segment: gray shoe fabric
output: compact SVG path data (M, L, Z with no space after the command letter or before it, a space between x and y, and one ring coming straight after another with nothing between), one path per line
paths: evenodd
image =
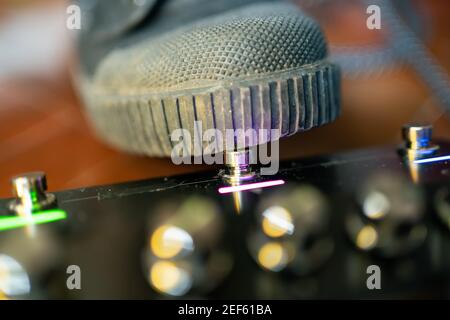
M170 156L173 144L169 137L172 130L182 128L194 133L194 121L202 121L204 130L212 128L222 131L229 129L276 129L281 133L269 139L275 139L333 121L339 114L339 70L327 61L326 41L317 23L292 5L282 2L254 3L243 5L246 1L167 0L166 6L154 2L142 7L140 13L131 14L129 20L123 19L120 27L107 29L107 19L94 20L90 28L106 29L83 33L80 38L81 66L80 87L91 119L100 136L122 150L150 155ZM266 141L252 141L246 145L263 143ZM225 7L232 8L223 12ZM217 6L210 4L217 1Z
M92 75L97 65L104 56L115 48L131 46L145 39L151 38L193 22L205 18L254 3L277 2L284 0L73 0L81 7L82 13L83 26L79 39L78 50L81 61L83 72Z

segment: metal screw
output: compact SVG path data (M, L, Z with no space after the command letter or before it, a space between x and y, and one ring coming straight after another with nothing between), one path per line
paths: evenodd
M13 211L23 210L30 211L36 211L47 208L53 205L55 201L55 195L46 193L47 187L46 176L44 172L32 172L13 177L11 181L12 185L12 191L16 199L11 202L10 207Z
M255 177L255 173L251 169L251 149L245 149L241 150L227 152L225 156L226 160L227 171L223 178L232 183L236 183L253 179Z
M432 143L432 125L427 125L407 124L402 127L402 134L405 144L404 148L404 152L406 156L409 160L426 157L435 153L440 147Z

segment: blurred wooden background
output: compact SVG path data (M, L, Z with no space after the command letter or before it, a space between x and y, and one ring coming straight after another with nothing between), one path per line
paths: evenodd
M10 196L9 180L13 175L27 171L40 170L47 172L50 191L111 183L203 170L207 167L197 165L181 166L172 165L170 159L151 158L129 155L113 149L97 140L84 116L82 107L73 89L69 73L73 59L69 54L66 66L50 76L20 75L0 79L0 197ZM400 128L403 123L413 120L431 120L435 126L435 136L450 139L450 123L419 78L408 67L399 67L376 76L352 78L345 78L343 82L343 116L333 124L285 139L281 143L281 155L283 159L318 154L322 154L362 147L396 143L400 141ZM365 27L365 8L350 0L344 9L318 13L328 38L332 44L364 44L380 41L380 34ZM450 72L450 2L445 0L416 0L412 2L420 7L423 14L432 24L427 44L434 55ZM16 11L27 9L31 6L61 5L61 1L22 1L0 1L0 32L6 18Z

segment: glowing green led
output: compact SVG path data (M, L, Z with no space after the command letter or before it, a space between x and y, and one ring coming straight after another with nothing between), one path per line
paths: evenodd
M63 210L58 209L49 210L41 211L34 213L31 217L11 216L6 216L0 217L0 231L10 230L30 225L48 223L65 219L67 218L67 213Z

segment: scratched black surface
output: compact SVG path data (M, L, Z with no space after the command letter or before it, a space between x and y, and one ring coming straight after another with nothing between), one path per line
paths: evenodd
M68 220L37 226L47 237L40 247L26 239L23 230L13 230L0 233L0 253L9 255L22 262L32 281L32 290L29 297L70 299L109 298L143 299L166 298L153 291L147 281L142 259L143 251L148 241L147 220L157 206L164 201L179 201L193 194L202 194L218 203L226 222L226 230L222 245L229 251L234 261L230 274L213 290L207 293L193 291L183 297L190 298L376 298L450 298L450 232L436 217L431 200L437 189L450 185L449 162L438 162L421 166L419 183L427 192L429 203L425 221L430 230L426 242L412 254L396 259L386 260L355 250L344 233L343 221L348 201L367 176L374 172L385 170L402 174L409 178L409 171L394 147L385 147L293 161L283 163L277 176L269 179L285 179L286 185L264 189L259 192L249 191L241 193L243 208L241 214L236 214L231 195L218 195L217 188L224 185L217 172L172 177L57 192L58 206L68 213ZM255 222L255 209L260 199L291 186L305 183L314 185L325 194L332 208L332 237L336 247L329 261L318 270L308 276L298 277L283 272L277 273L264 271L252 260L245 245L248 232ZM366 286L366 265L379 264L383 270L382 291L369 291ZM66 287L66 265L78 264L82 271L82 290L69 291ZM0 215L8 215L7 207L8 199L2 199L0 203ZM448 143L441 142L440 154L450 154L450 147ZM261 290L261 283L268 284L271 290Z

